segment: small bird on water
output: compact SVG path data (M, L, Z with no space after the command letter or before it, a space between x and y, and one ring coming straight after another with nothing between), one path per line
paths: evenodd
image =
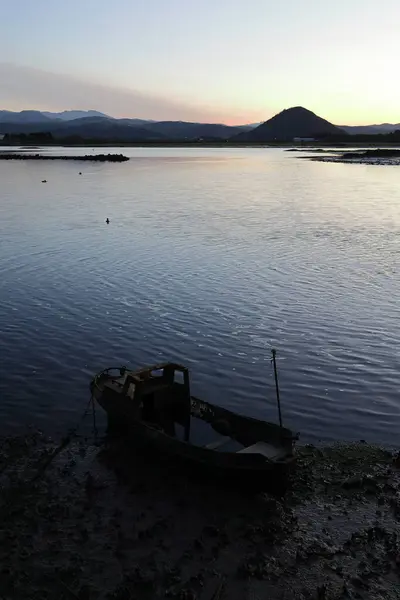
M47 180L42 180L42 183L47 183Z
M106 222L108 225L110 221L109 218L108 219L107 217L105 222Z

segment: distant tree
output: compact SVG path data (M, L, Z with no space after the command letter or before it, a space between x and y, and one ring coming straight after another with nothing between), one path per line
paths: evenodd
M37 133L32 133L28 135L29 142L42 143L50 143L54 141L53 135L49 132L35 132Z

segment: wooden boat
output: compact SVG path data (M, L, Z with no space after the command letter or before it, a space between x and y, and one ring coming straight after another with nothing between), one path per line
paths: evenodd
M189 370L184 366L173 363L164 363L132 371L124 367L117 369L109 368L95 376L91 383L92 396L107 413L109 426L123 428L132 438L135 443L145 444L147 448L152 448L161 455L181 459L200 471L216 474L224 478L245 478L246 482L259 488L283 493L289 468L294 462L293 448L296 437L290 430L277 425L241 415L191 396L190 389ZM203 436L209 439L199 441Z

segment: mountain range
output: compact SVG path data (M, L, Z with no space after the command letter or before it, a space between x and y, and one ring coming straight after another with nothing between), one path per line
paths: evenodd
M7 111L0 111L0 134L31 134L45 131L51 133L55 139L78 137L85 139L110 139L123 142L133 142L143 140L195 140L202 138L219 140L228 139L252 127L233 127L222 124L215 124L165 121L161 122L137 119L117 119L101 114L92 116L93 111L89 111L83 116L79 115L83 111L65 111L69 113L43 113L36 111L23 111L19 113L11 113Z
M400 124L388 124L364 126L337 126L302 107L292 107L281 112L264 123L251 124L240 126L230 126L222 124L196 123L177 121L161 121L138 119L118 119L94 110L85 111L71 110L56 112L25 110L18 112L0 110L0 134L8 134L16 136L20 134L33 134L41 132L50 132L55 140L79 138L85 140L108 140L126 142L149 141L183 141L204 140L209 141L228 140L238 142L259 143L273 141L290 141L296 138L319 138L329 136L387 134L400 128Z
M0 123L44 123L52 120L65 121L69 121L80 118L95 117L113 118L105 114L94 110L82 111L84 110L67 110L60 112L54 112L31 110L24 110L20 112L16 112L5 110L0 110Z
M394 124L385 123L381 124L362 126L340 126L341 129L352 135L371 135L392 133L393 132L400 129L400 123Z

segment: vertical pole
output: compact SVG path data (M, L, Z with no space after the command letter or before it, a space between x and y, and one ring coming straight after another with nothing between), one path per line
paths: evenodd
M97 434L96 419L95 404L94 397L93 394L91 399L92 403L92 407L93 425L93 431L95 439L95 442L97 442Z
M283 427L282 422L282 418L280 400L280 396L278 378L276 362L276 349L272 349L272 360L274 371L275 384L276 390L276 394L278 409L279 419L279 423L281 428Z
M184 435L185 435L184 440L185 442L189 442L190 438L191 413L191 403L190 384L189 371L186 369L184 372L184 384L186 395L187 395L186 400L186 421Z

